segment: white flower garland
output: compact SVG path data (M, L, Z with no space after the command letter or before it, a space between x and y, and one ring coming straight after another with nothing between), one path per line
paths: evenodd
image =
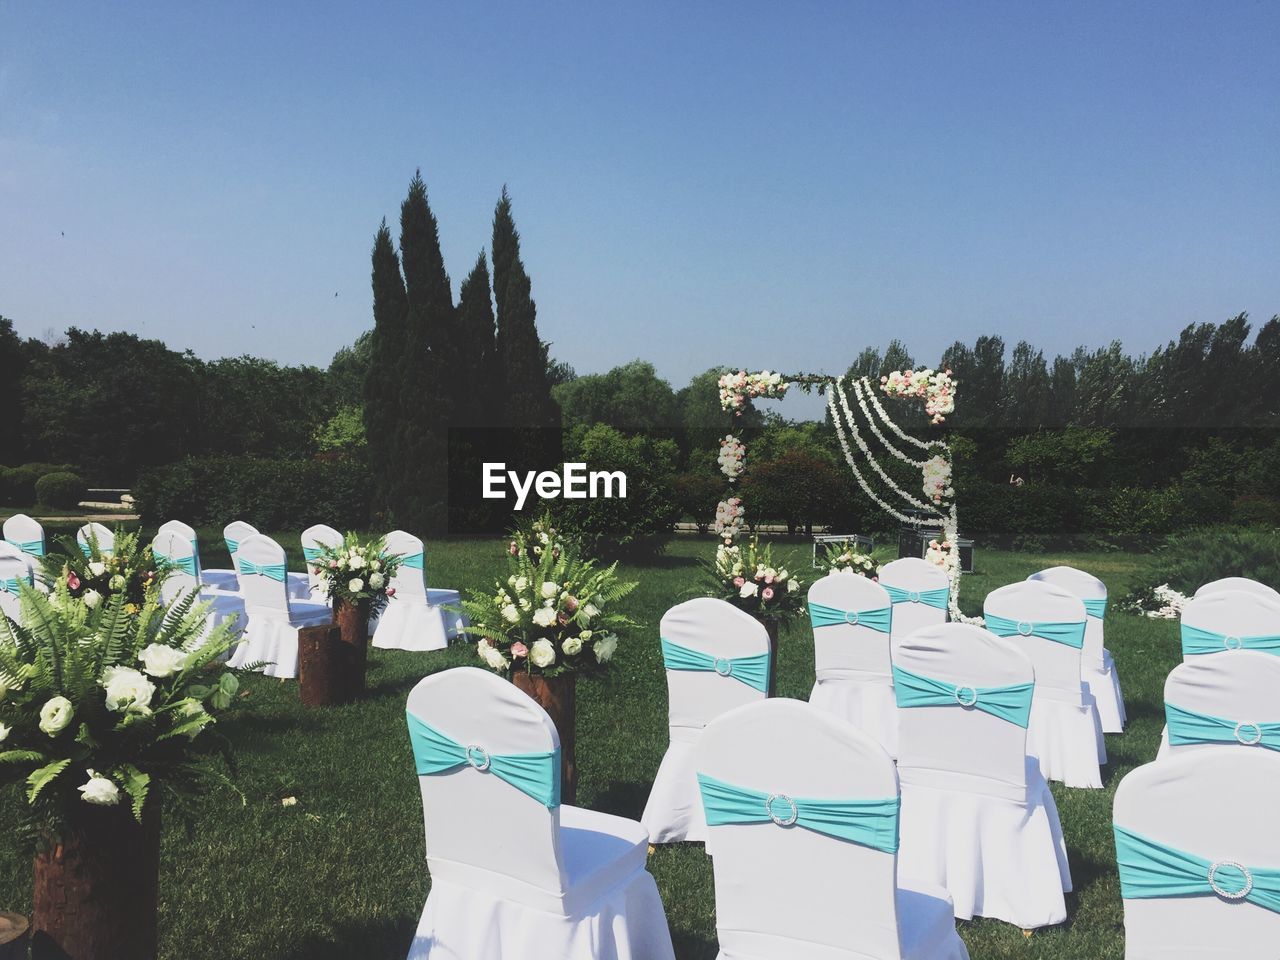
M836 384L827 389L828 405L845 458L859 485L865 494L884 511L901 522L918 527L925 522L924 518L912 517L898 511L879 497L872 489L859 469L848 442L835 401Z
M868 392L872 392L865 377L852 382L855 396L873 434L884 446L888 452L899 460L920 469L925 467L926 461L915 461L894 446L881 432L876 423L876 419L869 410L864 393L864 383Z
M934 507L904 490L888 475L875 459L869 447L861 436L854 416L851 410L841 381L837 379L835 386L852 435L860 450L870 465L888 487L917 509L934 510Z
M926 451L939 447L946 447L945 443L937 440L923 441L907 433L890 417L881 404L868 378L863 377L862 381L866 389L866 394L873 409L885 425L897 436L904 441Z

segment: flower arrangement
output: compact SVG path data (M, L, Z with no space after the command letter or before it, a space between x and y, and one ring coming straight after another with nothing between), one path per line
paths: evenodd
M742 533L745 522L745 509L740 497L732 497L720 502L717 507L714 529L715 533L723 538L725 544L729 545Z
M721 408L732 411L740 417L748 399L760 398L779 399L785 395L789 385L780 374L765 370L758 373L751 373L741 370L736 373L725 374L718 379Z
M1130 610L1149 618L1171 620L1180 619L1183 607L1191 598L1172 588L1167 583L1154 587L1136 591L1125 598L1119 605L1123 609Z
M720 545L713 563L707 566L704 578L706 595L723 599L761 620L782 620L803 610L803 598L799 590L802 582L784 569L775 567L770 546L753 537L741 545Z
M960 559L958 550L954 549L952 541L931 539L926 550L924 559L940 567L953 579L959 573Z
M40 560L45 580L65 586L67 596L79 601L91 610L118 595L123 595L127 613L133 614L157 597L159 585L167 574L171 563L153 556L151 544L142 542L139 532L128 532L118 528L114 533L114 546L109 552L102 549L92 533L83 547L72 537L64 537Z
M930 368L924 368L917 370L895 371L881 377L881 390L891 397L904 398L916 398L925 400L925 411L935 425L943 423L947 414L954 412L955 386L951 370L937 371Z
M550 676L599 668L613 658L619 641L617 632L636 625L625 616L609 611L609 607L630 593L638 584L617 579L616 563L604 569L578 555L576 547L559 537L546 520L528 529L515 531L507 551L508 575L505 581L495 581L492 592L473 592L462 604L471 621L466 631L478 637L477 654L490 669L499 673L518 670Z
M56 842L80 803L104 806L128 804L140 823L149 798L158 793L180 812L213 782L230 783L215 760L226 753L225 743L209 730L218 713L232 706L239 684L234 672L207 673L236 641L229 622L207 629L208 606L197 604L194 590L165 610L151 596L138 608L126 590L117 590L94 606L75 596L64 578L55 582L48 596L24 585L21 589L24 627L0 618L0 780L25 786L24 829L38 843Z
M316 555L307 562L323 584L327 595L336 604L345 602L354 606L367 605L372 612L380 609L394 593L391 580L406 558L385 552L385 541L381 538L363 540L356 534L347 532L341 544L334 546L319 546Z
M923 479L923 491L927 499L936 505L940 505L950 500L954 495L954 489L951 482L952 476L952 470L951 465L947 458L939 454L934 456L925 462L922 469Z
M728 434L721 440L720 451L717 462L721 471L732 483L743 471L745 463L746 446L732 434Z
M877 580L878 568L872 556L859 551L855 542L847 541L841 543L827 543L825 550L825 557L819 561L819 565L830 573L846 572Z

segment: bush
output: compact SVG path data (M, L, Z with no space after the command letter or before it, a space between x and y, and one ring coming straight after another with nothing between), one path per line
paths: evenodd
M1157 553L1153 579L1155 583L1166 583L1184 593L1190 594L1207 582L1230 576L1246 577L1270 584L1280 583L1280 540L1275 529L1261 529L1245 527L1213 526L1195 529L1169 538Z
M1270 497L1251 495L1244 495L1236 498L1231 511L1231 519L1233 524L1265 526L1273 528L1280 527L1280 500Z
M833 523L840 516L847 480L829 460L804 451L791 451L752 466L742 487L748 518L752 524L780 521L786 524L791 535L803 526L808 533L813 525L825 525Z
M35 484L34 492L37 503L43 506L57 508L68 508L77 506L85 494L86 484L82 477L74 473L66 471L58 471L43 475Z
M316 523L326 523L341 529L361 529L369 523L370 474L363 465L349 461L326 462L242 457L193 458L142 473L132 491L144 521L151 524L177 518L196 526L222 526L237 518L264 529L301 529Z
M28 505L36 502L36 485L38 480L47 474L63 472L75 472L75 466L64 464L30 463L12 467L0 467L0 503L8 505Z
M715 516L716 507L728 487L725 477L709 470L694 470L674 477L673 496L681 516L695 523L700 533L706 533Z

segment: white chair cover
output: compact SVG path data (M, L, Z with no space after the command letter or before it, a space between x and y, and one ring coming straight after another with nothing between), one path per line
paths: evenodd
M944 888L898 878L896 854L799 827L766 822L711 825L719 960L966 960L968 954L955 929L952 906ZM771 699L736 708L709 723L694 751L696 772L745 789L794 798L845 800L879 800L899 795L894 763L872 738L843 721L797 700ZM786 820L787 808L782 806L779 818Z
M1096 702L1102 731L1106 733L1122 733L1127 719L1118 674L1111 653L1105 649L1104 619L1089 615L1086 622L1085 644L1082 653L1082 678ZM1031 575L1028 579L1042 581L1061 588L1083 600L1107 600L1108 592L1105 583L1087 572L1066 565L1051 567Z
M301 544L305 556L308 550L319 548L336 548L343 544L344 538L340 531L323 524L318 524L305 529L301 536ZM307 570L309 589L309 598L312 602L323 603L330 603L323 580L316 574L315 569L308 561Z
M666 670L669 700L669 745L656 774L641 820L654 844L707 840L707 831L694 769L693 749L708 722L730 709L766 698L764 692L738 680L712 671ZM661 620L660 635L676 645L715 657L731 658L755 656L770 651L768 632L759 621L725 601L706 597L693 599L668 609Z
M25 514L15 514L4 521L3 528L3 537L5 541L22 550L22 545L37 543L41 545L40 550L44 549L46 545L44 529L40 523ZM29 552L30 556L37 558L42 554Z
M992 917L1029 929L1063 922L1067 918L1063 892L1072 888L1063 835L1055 802L1034 758L1026 756L1026 728L981 710L956 704L900 707L898 771L903 792L899 868L904 876L929 880L948 889L958 918ZM894 641L894 665L919 676L976 689L1032 684L1035 676L1031 660L1012 642L973 625L950 623L927 628ZM970 694L962 689L956 696L967 701Z
M892 587L911 593L951 589L948 575L937 565L918 557L907 557L892 561L879 568L877 581L886 588ZM894 604L891 630L893 638L905 637L921 629L945 623L948 618L948 609L936 607L922 602L908 600Z
M77 531L76 538L82 549L87 549L92 539L96 542L99 552L103 554L110 554L114 549L114 534L111 529L98 522L89 522L80 527Z
M1158 757L1225 746L1256 751L1267 748L1249 743L1258 738L1261 732L1250 724L1280 724L1280 657L1259 651L1241 650L1230 656L1203 655L1189 657L1171 671L1165 682L1164 702L1180 708L1246 725L1234 731L1235 741L1231 743L1190 743L1170 744L1167 725L1164 732Z
M237 645L230 660L232 667L242 667L252 663L265 663L261 670L265 675L283 678L297 677L298 655L298 632L299 628L332 622L332 612L327 605L291 601L285 583L265 575L242 572L239 577L240 593L244 603L247 620L244 639ZM238 545L237 564L250 563L261 566L284 565L286 561L285 551L279 544L264 535L254 533Z
M892 756L897 756L897 713L892 684L890 635L863 624L838 623L813 629L817 678L808 701L814 706L851 723L871 736ZM846 573L831 573L813 583L808 592L808 602L845 611L862 611L892 607L891 618L897 616L897 608L891 605L888 593L878 583L863 577Z
M218 626L229 621L233 621L233 628L236 633L243 633L247 620L244 601L238 595L219 592L201 592L199 579L182 566L182 561L189 557L195 559L195 569L199 569L191 538L186 537L183 531L171 529L167 532L158 533L152 542L154 555L168 558L176 564L160 586L161 600L166 607L193 592L198 592L197 602L209 604L209 616L206 622L206 628L195 648L199 647Z
M196 575L200 582L202 589L210 589L233 592L238 588L232 571L204 571L199 552L199 539L196 530L190 525L182 521L171 520L163 523L157 528L157 536L164 534L173 534L189 542L192 548L191 554L195 561Z
M223 532L224 540L231 556L231 568L202 571L202 582L213 589L234 592L239 591L237 552L230 549L234 545L239 546L248 538L260 532L256 528L244 521L237 520L225 525ZM311 586L308 573L287 573L286 586L289 597L294 600L311 601Z
M385 537L386 553L422 558L423 568L401 565L390 583L396 591L370 626L373 647L421 652L445 649L450 638L458 636L466 626L466 620L460 611L460 596L457 590L427 589L425 575L425 556L423 540L398 529Z
M0 581L28 581L31 576L32 567L26 556L20 552L0 554ZM20 594L8 590L0 585L0 614L21 625Z
M1223 589L1196 595L1182 607L1181 624L1229 637L1270 636L1280 635L1280 603L1272 599L1264 592L1253 590ZM1225 646L1221 652L1209 654L1196 654L1192 657L1216 656L1246 652L1242 650L1227 650Z
M408 955L411 960L505 960L524 957L563 960L671 960L674 956L662 903L654 880L645 870L648 837L638 822L566 805L550 808L491 773L464 765L419 777L432 886ZM478 746L492 756L548 752L559 748L558 733L545 711L508 681L480 669L465 667L441 672L419 681L408 697L408 715L460 744Z
M1124 778L1117 789L1114 805L1114 824L1160 844L1215 863L1234 860L1250 868L1280 869L1280 821L1275 814L1275 798L1280 796L1280 758L1270 752L1227 749L1181 754L1139 767ZM1280 914L1245 900L1231 901L1206 890L1202 895L1124 899L1125 960L1273 960L1280 952ZM1238 877L1223 884L1238 884Z
M1240 591L1257 594L1280 604L1280 592L1270 586L1249 578L1231 576L1213 581L1203 585L1196 590L1194 596L1197 597L1226 590Z
M1074 787L1102 788L1100 765L1107 761L1097 709L1092 696L1082 680L1081 667L1082 652L1079 648L1034 636L1010 637L1031 659L1035 669L1036 687L1027 736L1027 753L1038 758L1043 777ZM984 603L984 614L1027 623L1076 623L1087 619L1083 600L1057 587L1040 581L1024 581L999 588L988 595Z

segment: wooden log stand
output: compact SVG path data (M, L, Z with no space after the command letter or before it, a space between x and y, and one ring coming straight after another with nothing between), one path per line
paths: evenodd
M25 960L28 956L28 941L29 924L26 918L15 913L0 912L0 960Z
M513 672L513 680L516 686L541 706L548 714L556 726L560 739L562 763L561 802L573 805L576 801L577 771L576 764L576 674L571 672L549 677L518 669Z
M351 667L350 647L342 643L339 627L333 623L299 629L299 688L301 704L314 707L340 704L348 702L351 684L347 674Z

